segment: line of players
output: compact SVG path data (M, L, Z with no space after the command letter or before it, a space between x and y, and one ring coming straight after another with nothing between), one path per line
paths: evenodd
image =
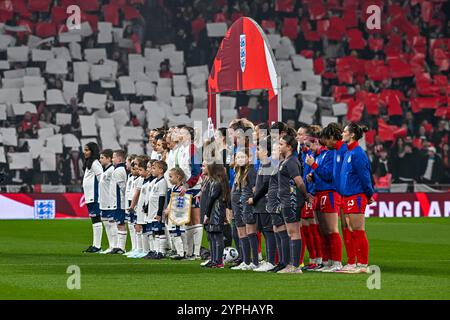
M358 141L363 135L363 129L354 123L348 124L342 132L337 124L331 124L322 130L316 126L302 127L296 133L282 123L275 123L271 129L278 129L281 138L272 145L271 138L264 129L270 129L261 125L255 128L246 121L236 121L229 126L231 131L254 129L257 143L256 150L257 165L252 161L250 148L235 148L232 175L227 174L222 163L202 164L202 188L199 194L201 215L210 243L211 259L201 264L206 267L223 268L223 225L228 219L236 231L234 240L239 250L242 261L231 269L238 270L270 271L281 273L300 273L305 270L354 273L368 272L368 243L364 229L364 216L365 206L372 201L373 190L370 177L370 164ZM157 259L164 257L168 245L177 252L171 258L184 259L186 249L185 226L171 225L167 218L166 202L168 198L165 174L168 165L163 161L151 161L145 156L125 158L124 151L103 150L100 155L97 145L91 143L85 146L86 170L83 184L87 206L93 223L94 242L85 252L100 252L103 224L111 247L102 253L115 253L126 254L130 257ZM183 170L175 166L169 170L167 177L171 186L170 192L178 192L186 180ZM257 230L264 232L267 262L259 263ZM349 264L342 268L342 242L338 227L339 215L342 222L342 231ZM124 253L127 235L125 224L126 216L132 243L132 252ZM309 251L310 263L302 268L305 246ZM230 206L233 212L231 217L225 213ZM228 186L229 180L231 185L231 195ZM126 167L130 173L127 178Z
M264 124L254 127L255 134L257 162L252 162L249 151L244 148L235 148L234 180L232 184L231 200L234 223L237 229L238 238L234 239L237 244L244 262L231 269L286 273L301 273L305 270L328 272L359 273L368 272L368 260L369 246L364 228L364 213L367 204L373 202L373 192L370 164L364 151L358 144L358 140L362 138L364 129L353 123L348 124L342 132L338 124L331 124L322 130L317 126L308 126L299 129L297 133L282 123L274 123L270 129ZM266 263L260 264L257 258L257 245L256 234L257 230L263 231L266 244ZM230 125L232 131L242 131L253 130L253 125L244 120L238 120ZM347 266L342 267L342 242L338 226L341 217L344 241L348 258ZM272 138L266 135L271 131L277 130L281 139L271 146ZM302 267L305 248L309 250L310 263ZM238 134L233 140L243 139ZM244 141L240 141L240 146L248 144ZM275 265L277 251L279 262Z
M137 156L133 155L126 157L124 150L114 150L107 149L100 152L98 146L94 143L89 143L84 147L85 165L85 171L83 186L88 211L92 221L93 231L93 244L83 252L90 253L115 254L122 254L132 258L142 258L159 259L164 258L168 244L176 251L170 258L177 259L183 259L185 255L184 249L186 245L182 236L186 230L186 226L178 226L171 223L167 216L168 212L166 207L170 207L170 202L166 205L166 199L170 199L171 192L179 192L186 180L184 171L178 167L170 168L166 179L167 164L163 161L150 160L148 156ZM109 248L103 251L101 249L103 226L108 239ZM125 251L127 236L126 224L127 224L132 244L132 249L129 253ZM167 181L172 185L169 191Z

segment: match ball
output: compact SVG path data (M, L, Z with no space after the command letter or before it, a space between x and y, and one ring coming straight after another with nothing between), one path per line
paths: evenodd
M239 251L232 247L226 247L224 250L223 256L223 260L225 263L229 263L235 261L239 256Z

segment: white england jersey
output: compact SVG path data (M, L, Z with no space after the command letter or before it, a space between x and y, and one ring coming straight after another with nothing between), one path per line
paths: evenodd
M132 200L133 194L133 184L137 177L133 176L130 173L128 176L125 192L125 198L127 202ZM128 202L127 205L128 207Z
M151 153L150 159L153 160L160 160L162 159L162 155L158 153L157 153L154 149Z
M137 215L137 222L138 224L142 224L146 223L146 217L147 213L143 211L143 206L147 204L148 202L148 194L150 183L149 181L144 181L140 190L140 195L136 206L135 211Z
M110 192L111 198L110 196L111 205L113 205L115 209L126 209L125 196L125 191L127 180L127 175L124 164L120 164L115 167L112 176L112 182L110 186Z
M99 184L99 199L100 209L103 210L113 210L115 209L113 203L112 205L114 198L112 194L111 196L110 189L112 182L112 178L114 170L114 167L115 166L111 165L106 168L101 176Z
M94 160L92 164L90 169L86 168L83 179L83 190L85 198L85 204L96 202L98 202L98 189L99 181L103 172L103 168L98 160Z
M166 196L168 191L168 188L167 183L164 177L164 176L158 179L155 179L151 182L149 187L148 204L148 220L151 221L156 217L158 211L159 205L159 198L162 196Z

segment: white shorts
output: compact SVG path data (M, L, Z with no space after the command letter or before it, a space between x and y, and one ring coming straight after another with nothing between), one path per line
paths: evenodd
M138 224L143 225L147 223L146 220L147 215L141 210L140 210L136 212L137 217L136 224Z

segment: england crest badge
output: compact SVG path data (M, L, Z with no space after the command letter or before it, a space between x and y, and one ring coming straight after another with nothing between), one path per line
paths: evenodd
M241 71L244 72L246 64L246 36L247 35L244 34L240 35L240 63Z

